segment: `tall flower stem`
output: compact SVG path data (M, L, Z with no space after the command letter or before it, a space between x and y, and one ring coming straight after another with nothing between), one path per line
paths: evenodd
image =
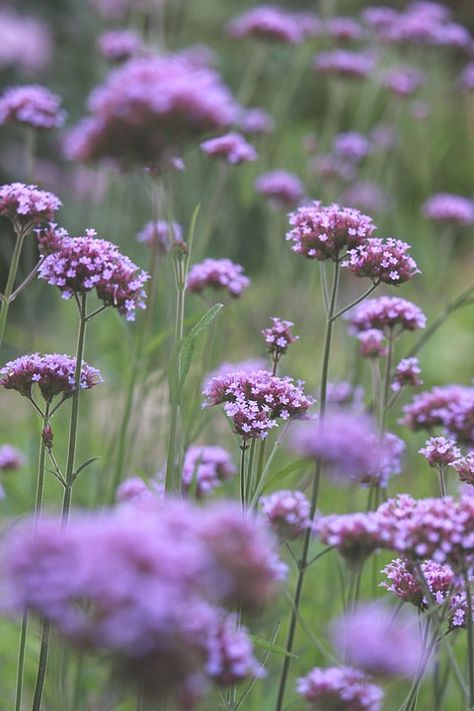
M239 471L240 485L240 490L241 506L243 511L245 511L246 505L246 452L248 448L248 444L244 438L240 446L241 453L240 458L240 467Z
M380 431L381 436L382 438L386 428L386 420L389 407L389 401L391 378L394 343L393 333L388 336L388 351L385 364L385 368L383 381Z
M5 290L2 296L0 311L0 349L2 347L5 331L9 308L12 298L15 280L17 274L19 262L24 240L27 233L26 229L19 227L16 230L16 239L13 253L6 284Z
M473 623L473 617L472 596L468 574L466 567L463 567L463 575L465 587L467 614L467 629L468 651L468 667L469 689L469 711L474 711L474 646Z
M301 559L299 563L299 568L285 649L288 653L283 662L275 711L282 711L291 659L291 655L295 638L296 628L306 572L308 568L308 562L311 537L311 526L305 531ZM333 317L336 312L337 297L339 284L340 268L339 261L335 261L333 281L327 317L321 376L320 395L319 426L323 425L326 408L327 385L334 321ZM321 469L321 460L317 459L315 466L311 501L310 520L312 521L315 515L319 496Z

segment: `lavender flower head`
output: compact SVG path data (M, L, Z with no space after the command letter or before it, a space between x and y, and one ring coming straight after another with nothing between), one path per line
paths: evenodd
M324 544L336 547L338 551L352 570L360 570L361 565L381 544L378 519L374 512L367 513L335 514L317 517L314 526L315 533Z
M381 711L384 692L382 688L374 684L371 678L359 670L346 666L341 667L314 668L304 677L298 679L297 686L297 693L305 699L309 709L320 711L369 711Z
M22 356L12 361L7 362L0 372L0 386L8 389L15 390L23 396L31 398L33 385L37 384L45 401L50 402L55 396L60 395L65 398L73 394L75 390L75 375L76 359L65 355L57 354L42 355L38 353ZM98 370L83 362L81 372L80 389L89 389L102 382L102 378Z
M452 420L453 408L464 401L471 401L474 396L474 388L453 384L445 386L436 386L430 391L425 391L414 396L411 402L404 406L403 411L404 415L401 423L413 430L425 430L429 431L435 426L445 426Z
M378 298L366 300L351 311L348 318L352 329L356 333L370 329L381 330L390 337L397 329L401 332L405 330L412 331L426 326L426 317L418 306L407 300L396 297L383 296Z
M375 66L375 59L373 55L367 52L357 52L338 49L321 52L314 57L313 64L313 68L319 73L331 76L335 76L352 79L362 79L366 77L371 73Z
M453 467L458 474L460 481L469 485L474 486L474 452L470 451L463 457L461 457L450 463L449 466Z
M405 676L414 678L420 669L419 665L423 657L424 647L418 631L417 619L415 613L409 614L407 610L397 617L396 625L393 621L393 610L381 603L372 603L361 606L337 619L332 625L331 634L334 646L351 664L374 676L389 677L398 677Z
M237 473L237 468L233 462L230 454L224 449L218 446L192 446L186 451L183 464L182 479L183 490L187 492L195 486L196 498L202 498L208 495L223 482L233 477Z
M327 383L326 394L326 402L329 404L341 406L352 406L356 408L362 405L364 397L364 390L362 386L355 386L351 383L347 381L330 381Z
M238 126L243 133L252 135L253 134L258 135L270 133L274 130L275 124L273 117L265 110L259 107L255 107L243 110L238 122Z
M299 339L299 336L294 336L291 332L292 327L294 326L293 322L280 319L276 317L272 317L273 326L272 327L262 330L262 335L263 335L269 351L277 361L281 356L287 352L288 346L295 342Z
M16 471L26 464L26 459L22 452L18 449L8 444L0 446L0 472L5 472Z
M51 222L54 218L54 213L61 207L61 202L54 194L39 189L34 185L27 185L20 183L13 183L0 186L0 215L6 217L12 221L14 225L23 229L29 229L33 225L39 225L45 222Z
M293 242L292 250L308 258L323 261L328 259L337 260L342 252L349 248L355 247L362 243L371 235L375 228L371 218L353 209L342 207L336 204L328 206L322 206L320 202L316 201L311 204L299 208L296 212L290 213L289 222L292 229L286 234L286 239Z
M10 123L18 123L29 126L35 129L49 129L62 127L65 121L66 114L61 108L61 98L45 87L38 85L8 86L0 98L0 125Z
M281 42L287 44L295 44L301 42L303 38L302 30L296 16L276 6L268 5L261 5L253 8L231 21L228 27L228 31L231 36L240 39L246 37L252 37L262 40Z
M385 73L383 80L383 85L399 97L405 97L410 96L416 92L424 83L424 74L414 67L393 67Z
M219 686L224 687L232 686L246 679L260 678L266 675L264 669L253 655L253 647L245 628L238 624L235 615L227 615L215 629L208 643L208 659L206 665L206 672Z
M243 267L235 263L228 259L213 259L207 258L203 262L193 265L189 271L187 282L187 286L188 290L194 293L199 293L208 288L215 290L225 289L231 297L239 297L250 284L250 280L245 276Z
M284 207L288 208L296 206L302 198L304 194L304 187L298 176L292 173L282 170L276 170L259 175L255 182L255 188L257 192L269 198L270 202L279 207Z
M51 222L49 224L43 227L35 228L35 233L39 252L42 256L46 256L58 251L63 240L69 237L69 234L66 229L61 227L57 223Z
M303 415L312 404L312 400L304 394L300 383L296 383L290 378L273 376L269 371L261 370L248 373L239 371L211 379L207 384L203 392L205 399L203 407L224 404L225 414L232 419L235 432L245 439L256 438L265 439L271 429L278 426L277 420L285 420Z
M249 143L245 139L240 133L232 132L216 138L210 139L200 144L201 150L210 157L224 158L229 165L236 165L247 162L255 161L257 158L257 153L254 147Z
M358 163L370 153L371 149L370 141L363 135L352 131L343 133L337 134L333 142L333 149L336 155L337 155L343 159Z
M310 511L310 503L306 496L300 491L294 490L280 490L260 499L260 505L263 515L269 522L271 527L282 540L290 539L291 540L298 538L311 526Z
M325 22L324 27L325 32L332 38L341 42L350 41L357 41L363 39L365 35L365 30L358 21L351 17L341 16L337 16L331 18Z
M357 337L360 343L359 350L360 355L365 358L380 358L385 357L388 353L388 347L385 335L381 330L371 328L357 334Z
M340 265L347 268L358 277L369 277L375 284L382 283L397 285L404 283L420 272L414 260L408 253L410 247L408 243L392 238L383 239L377 238L369 238L362 244L348 251L346 259Z
M386 576L387 581L383 581L380 586L397 596L401 601L410 603L422 611L428 608L430 604L423 591L423 581L427 585L433 598L438 604L442 604L449 595L454 578L454 573L449 565L437 563L430 559L422 561L420 565L424 580L421 580L417 570L412 561L402 558L397 558L384 567L381 572Z
M173 243L177 242L179 243L183 241L183 234L182 227L176 222L169 222L162 220L147 222L140 232L138 232L136 237L137 241L151 246L155 245L159 253L163 255L171 250Z
M440 193L432 196L425 202L422 208L424 215L430 219L438 222L463 226L473 225L474 221L474 201L465 197L457 195L445 193Z
M46 258L40 265L39 276L51 285L57 286L65 299L71 298L73 294L84 294L95 289L98 297L106 306L112 306L129 321L134 321L136 308L145 308L145 293L143 287L149 276L138 267L127 257L121 254L117 246L112 243L95 237L95 230L88 229L84 237L66 238L62 240L57 251Z
M119 504L124 505L130 505L141 508L150 508L157 510L162 502L155 492L150 489L140 477L130 477L122 482L116 490L116 499Z
M114 62L119 62L124 61L138 54L143 49L142 40L138 33L130 30L110 30L101 34L98 39L98 45L100 52L104 58Z
M419 450L419 453L423 455L431 467L439 468L443 468L447 465L452 463L461 457L461 452L454 441L443 436L439 437L434 437L427 440L425 446Z
M420 377L421 371L419 364L418 358L414 357L402 359L396 366L393 381L390 388L395 392L399 392L403 387L408 386L416 387L422 384L423 382Z

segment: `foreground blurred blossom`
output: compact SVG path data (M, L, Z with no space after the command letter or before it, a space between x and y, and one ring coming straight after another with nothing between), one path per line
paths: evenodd
M352 161L357 163L367 156L370 153L371 149L370 141L363 135L352 130L351 132L340 133L335 136L333 143L333 147L335 154L346 160Z
M292 250L308 258L323 261L328 259L338 260L343 252L348 248L355 247L362 243L371 235L375 228L371 218L353 209L342 207L336 204L323 207L319 201L315 201L309 205L304 206L289 215L289 222L292 229L286 234L286 239L293 242Z
M258 176L255 182L255 188L257 192L268 198L270 202L278 206L287 208L291 207L295 207L302 198L304 194L304 187L300 179L296 174L281 170L276 170L265 173Z
M382 688L374 684L371 678L357 669L345 666L340 667L314 668L304 677L298 679L297 686L297 693L305 699L309 709L320 711L381 711L384 693Z
M243 267L235 263L228 259L211 259L209 258L200 263L193 265L189 271L187 282L187 287L190 292L199 293L208 288L215 290L225 289L233 297L239 297L250 284L250 280L245 276Z
M59 243L58 250L47 257L40 265L39 276L51 285L57 286L66 300L77 294L84 294L95 289L98 297L106 306L111 306L117 309L119 313L132 322L135 318L136 308L145 308L146 295L143 287L149 276L119 251L118 247L110 242L95 238L95 230L86 230L86 236L64 239Z
M0 446L0 471L3 472L15 471L25 465L26 459L22 452L18 449L8 444Z
M383 283L398 285L404 283L420 272L414 260L408 253L410 247L408 243L392 238L383 239L377 238L369 238L362 244L348 251L346 259L340 265L347 268L358 277L368 277L376 284Z
M427 217L435 221L439 222L464 226L470 225L474 223L474 200L457 195L445 193L440 193L430 197L424 204L422 208L423 214Z
M423 382L420 378L421 370L419 366L418 358L414 357L402 359L396 366L392 383L390 388L395 392L399 392L403 387L408 386L416 387L422 384Z
M45 402L50 402L56 396L61 394L65 399L75 392L75 372L76 362L75 358L60 354L52 354L42 355L38 353L32 353L7 362L0 372L0 386L8 389L15 390L23 396L31 398L33 386L37 385ZM83 362L81 370L80 387L84 389L89 389L102 382L102 378L98 370Z
M19 15L12 8L2 7L0 11L0 69L8 68L17 69L24 72L38 72L50 62L52 53L52 39L46 24L31 16Z
M439 437L434 437L427 440L425 446L419 450L419 453L423 455L431 467L442 468L452 463L461 456L461 452L454 441L443 436Z
M231 21L228 27L229 34L235 38L252 37L263 40L277 41L289 44L299 43L303 38L303 32L296 16L276 6L270 5L263 5L252 8L238 17Z
M365 212L372 213L382 212L391 207L393 202L391 196L376 184L368 181L359 181L349 186L344 192L342 196L342 202L348 206Z
M360 355L365 358L380 358L385 357L388 353L388 347L385 335L381 330L371 328L357 334L357 337L360 343L359 350Z
M88 105L92 116L78 124L69 135L65 143L65 152L69 158L80 161L94 161L106 158L115 159L126 165L151 165L159 168L185 144L209 132L224 129L238 118L238 108L230 92L222 83L218 74L209 68L197 67L187 59L179 56L170 55L162 57L135 58L109 73L104 83L95 89L89 97Z
M233 462L230 454L224 448L217 446L192 446L185 452L182 474L182 483L183 489L186 493L191 489L195 490L197 498L202 498L208 495L223 482L233 477L237 473L237 468Z
M252 135L253 134L257 135L269 133L273 131L275 124L273 117L265 110L258 107L245 109L240 116L238 122L238 126L243 133Z
M450 463L450 466L454 468L457 473L458 473L460 481L470 485L474 487L474 451L470 451L467 455L456 460Z
M200 144L201 150L206 154L212 157L223 158L231 165L235 165L246 162L257 160L257 153L253 146L249 143L238 133L232 132L216 138L208 140Z
M361 79L367 77L375 67L375 59L374 55L366 52L355 52L346 50L337 49L323 52L316 55L313 61L313 67L318 73L329 75L355 79Z
M296 490L280 490L260 499L260 505L264 516L269 522L272 528L275 532L282 540L289 539L295 539L302 535L311 525L310 514L310 503L306 496L300 491Z
M436 563L432 560L421 561L420 567L423 579L420 575L413 562L407 559L397 558L384 567L381 572L386 575L387 581L381 582L380 586L391 592L404 602L408 602L421 610L427 609L430 605L430 601L426 597L423 589L426 584L432 596L438 604L442 604L449 595L454 578L454 573L449 565Z
M225 414L233 420L234 431L245 439L265 439L271 429L278 426L278 419L286 420L303 415L312 403L312 399L305 395L300 383L296 383L289 377L282 378L272 375L269 371L261 370L248 373L239 371L212 378L207 384L203 392L205 399L203 407L224 404Z
M150 246L155 245L159 253L163 255L170 251L174 242L183 242L183 231L181 226L175 222L169 222L162 220L147 222L140 232L138 232L136 238L138 242L144 243Z
M8 86L0 98L0 124L17 123L27 125L35 129L51 129L63 126L66 115L61 108L61 98L45 87L38 85Z
M61 206L61 201L52 193L38 189L35 185L27 185L20 183L13 183L0 186L0 215L9 218L18 229L27 229L34 225L38 225L42 223L52 221L55 213Z
M370 329L377 329L383 331L389 338L405 330L412 331L426 326L426 317L418 306L407 300L396 297L383 296L378 298L367 300L351 311L348 317L351 327L356 333Z
M98 39L98 46L103 57L112 61L124 61L138 54L143 48L141 36L136 32L128 30L111 30L101 34Z
M266 528L253 517L244 517L235 505L222 505L200 510L187 504L169 503L158 512L141 509L139 517L133 507L123 507L116 511L72 517L66 530L60 520L44 518L34 526L31 522L17 528L4 543L3 565L8 591L7 606L21 614L25 610L43 616L76 648L110 655L116 671L122 679L139 687L147 698L181 701L193 690L202 692L209 677L224 685L261 673L243 628L234 633L235 623L221 607L233 604L257 608L270 599L282 571Z
M342 616L333 623L331 636L336 649L349 663L375 676L388 677L414 677L420 670L425 650L419 632L416 614L398 614L396 621L393 620L394 610L381 603L372 603L360 606L353 611Z
M414 67L400 67L391 67L385 74L383 78L383 84L395 94L401 97L409 96L416 92L424 83L424 74Z

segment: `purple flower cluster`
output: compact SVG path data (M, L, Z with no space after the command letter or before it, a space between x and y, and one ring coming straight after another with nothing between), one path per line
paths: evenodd
M358 163L370 153L371 149L370 141L363 135L352 130L351 132L340 133L335 136L333 144L333 148L336 155L343 159Z
M424 215L430 219L439 222L463 226L473 225L474 221L474 201L465 197L457 195L445 193L440 193L432 196L425 202L422 208Z
M360 355L365 358L380 358L385 357L388 353L388 347L386 341L385 334L380 330L370 328L357 334L357 337L360 343L359 350Z
M357 41L363 39L365 35L365 30L358 21L351 17L345 16L335 16L326 21L324 25L325 32L332 38L341 42L348 41Z
M235 263L228 259L215 259L207 258L203 262L193 265L189 271L187 282L187 286L188 290L194 293L201 293L205 288L218 289L224 289L233 297L239 297L250 284L250 280L245 276L243 267Z
M434 387L431 391L423 392L415 396L412 401L403 408L404 415L401 423L413 430L430 430L434 427L441 426L445 428L448 434L460 442L470 444L474 442L474 388L460 385L449 385L440 387Z
M51 129L63 126L66 114L61 108L61 98L45 87L38 85L17 86L7 87L0 98L0 124L17 123L27 125L35 129Z
M98 47L103 57L109 60L116 62L124 61L138 54L143 49L141 36L136 32L128 30L110 30L101 34L98 39Z
M66 529L59 520L44 518L34 527L32 523L16 528L7 541L4 565L12 609L21 612L28 610L44 617L73 645L111 655L116 671L142 689L146 695L156 699L179 698L181 694L203 688L209 678L224 686L260 672L244 629L237 632L225 609L234 605L247 609L259 607L270 599L282 572L266 527L251 516L244 517L237 506L225 504L201 510L184 503L171 503L159 511L141 510L139 517L133 508L123 507L116 511L73 517Z
M410 96L416 92L424 83L424 74L414 67L393 67L385 73L382 84L399 97L405 97Z
M0 215L8 218L16 225L20 225L23 229L46 222L53 221L54 213L61 207L61 202L54 194L39 189L34 185L27 185L20 183L13 183L0 186Z
M15 471L22 467L26 463L26 459L21 451L11 445L8 444L0 446L0 472L4 472Z
M213 378L222 377L226 377L237 371L245 373L252 373L252 372L266 369L267 363L265 359L261 358L251 358L236 362L232 362L224 361L216 368L207 374L203 381L205 387Z
M260 504L263 515L269 522L272 528L275 532L282 540L289 539L293 540L299 537L311 526L310 513L310 503L306 496L300 491L296 490L280 490L260 499Z
M297 16L276 6L270 5L262 5L252 8L230 22L228 27L228 31L230 35L236 38L252 37L263 40L277 41L287 44L295 44L301 42L303 38L303 34L300 23Z
M341 266L347 268L357 276L370 278L375 283L385 283L393 285L399 285L407 281L420 271L412 257L407 253L411 246L403 241L391 238L384 239L374 238L369 238L362 244L348 251L347 256Z
M459 476L459 480L467 484L474 485L474 452L470 451L466 456L458 458L449 465L453 467Z
M367 300L355 308L348 317L351 327L356 333L370 329L379 329L390 336L397 328L400 332L404 330L412 331L426 326L426 317L418 306L407 300L396 297L383 296L378 298Z
M443 436L439 437L433 437L428 440L427 441L424 447L419 450L419 453L423 455L431 467L442 468L449 464L453 463L457 459L461 458L461 452L454 441Z
M287 207L294 207L302 198L304 194L304 187L298 176L292 173L282 170L277 170L262 174L255 180L255 188L257 192L268 198L273 203L278 206Z
M259 135L273 132L275 124L274 120L270 114L265 110L258 107L246 109L241 113L238 122L238 126L243 133L253 135L251 134Z
M423 589L423 582L427 585L432 597L438 604L442 604L449 594L454 580L454 573L449 565L437 563L429 559L421 562L420 567L424 580L422 580L413 562L404 558L397 558L383 568L382 572L388 580L379 584L405 602L412 604L420 610L424 610L429 607L430 601L426 599Z
M329 546L335 546L351 568L359 569L360 565L381 545L380 541L378 520L376 513L370 512L368 513L334 514L317 517L314 526L315 533L323 543Z
M269 371L259 370L250 373L239 371L216 377L207 382L203 395L205 396L204 407L224 404L225 414L233 420L234 431L245 439L254 438L265 439L271 429L278 426L277 419L287 420L304 414L313 402L305 395L300 384L287 377L283 378L272 375Z
M106 306L112 306L128 320L134 321L136 308L145 308L145 293L143 287L149 276L138 268L128 257L121 254L117 246L110 242L96 238L94 230L86 230L86 236L62 239L58 246L58 250L47 257L40 265L39 276L51 285L57 286L62 293L63 298L69 299L74 294L82 294L95 289L98 297Z
M262 330L262 335L263 335L269 351L275 359L279 359L283 354L287 352L288 346L298 340L300 336L294 336L291 332L292 327L294 326L293 322L281 319L276 317L272 317L273 325L269 328Z
M372 679L358 669L345 666L343 667L313 668L306 676L298 679L297 686L297 693L304 698L308 705L308 708L320 711L331 711L335 709L339 711L381 711L384 694L383 689L373 683Z
M206 67L197 67L186 58L170 55L163 57L135 58L110 73L103 84L94 90L89 99L89 106L92 116L79 124L70 134L65 145L66 154L72 159L82 161L110 158L125 164L154 165L159 166L178 151L183 144L206 133L226 128L237 119L238 111L236 103L216 72Z
M75 391L75 375L76 359L65 355L57 354L40 355L39 353L32 353L7 362L0 372L0 386L9 389L15 390L23 396L31 398L33 385L37 384L45 401L50 402L55 396L60 395L67 398ZM102 382L102 378L98 370L83 362L81 372L80 385L82 389L89 389Z
M0 69L12 68L27 72L38 72L50 63L52 52L52 39L47 25L42 22L35 17L16 13L12 6L1 6L0 11Z
M355 408L362 405L364 394L363 386L355 386L351 383L347 381L330 381L327 383L326 394L326 402L329 404L341 406L347 406L351 405Z
M349 186L344 192L342 200L345 205L366 212L371 213L382 212L391 207L393 202L390 195L374 183L367 181L358 181Z
M187 492L194 487L195 489L197 498L202 498L208 495L224 481L229 479L236 474L237 469L233 462L230 454L224 449L218 446L192 446L186 451L184 459L182 474L182 482L183 490Z
M201 150L206 154L212 157L223 158L231 165L237 165L246 162L255 161L257 158L257 153L254 147L249 143L245 139L241 134L235 132L231 132L216 138L210 139L200 144Z
M173 243L183 243L183 234L182 227L176 222L169 222L162 220L147 222L140 232L138 232L136 237L137 241L151 246L155 245L160 254L165 254L171 250Z
M354 79L362 79L366 77L371 73L375 66L375 59L373 55L367 52L358 52L339 49L321 52L314 57L313 64L313 68L319 73L328 75Z
M322 206L320 202L316 201L311 204L299 208L296 212L290 213L289 220L292 229L286 234L286 239L293 242L292 250L308 258L323 261L328 259L337 260L344 249L355 247L362 243L371 235L375 228L371 218L353 209L342 207L336 204L328 206Z
M43 227L36 228L35 231L39 253L43 256L49 255L58 251L63 239L70 237L66 229L61 227L57 223L51 222Z
M403 387L408 386L416 387L422 384L423 382L420 377L421 371L417 357L412 357L403 359L398 363L395 369L393 381L391 385L391 389L396 392L400 391Z

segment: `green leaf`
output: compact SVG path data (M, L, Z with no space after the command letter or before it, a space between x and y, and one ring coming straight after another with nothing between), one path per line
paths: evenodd
M268 490L273 487L275 483L279 482L290 474L302 468L308 463L306 459L300 459L277 472L268 480L263 488L262 493Z
M280 655L293 658L298 660L298 656L292 653L288 652L285 648L268 641L260 637L254 635L248 634L248 636L252 641L255 646Z
M187 262L186 267L189 261L191 254L194 238L196 226L197 221L200 210L201 205L202 204L198 203L195 208L192 215L188 232L187 237L187 243L188 249Z
M94 462L100 459L100 457L92 457L81 464L78 468L74 473L73 476L73 480L75 481L81 472L83 470L88 466Z
M193 355L194 355L197 339L209 326L224 306L220 303L215 305L202 317L185 337L181 345L181 359L180 378L181 388L182 388L190 367Z

